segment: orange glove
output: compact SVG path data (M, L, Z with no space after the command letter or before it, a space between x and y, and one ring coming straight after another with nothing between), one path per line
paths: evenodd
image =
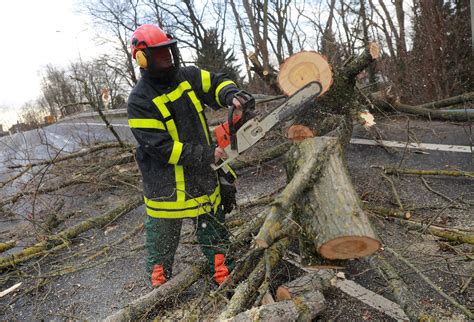
M153 287L157 287L160 286L166 282L166 279L163 267L164 266L156 264L158 265L154 265L152 274L151 275L151 279L152 285Z
M225 264L225 259L224 254L215 254L214 265L215 269L215 273L213 276L214 280L220 285L229 277L229 270Z

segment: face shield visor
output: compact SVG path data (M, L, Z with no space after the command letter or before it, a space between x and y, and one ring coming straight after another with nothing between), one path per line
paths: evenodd
M172 81L175 77L179 67L179 52L177 46L177 41L173 39L169 41L169 42L155 46L150 46L145 49L148 65L147 69L151 76L159 79L165 81Z

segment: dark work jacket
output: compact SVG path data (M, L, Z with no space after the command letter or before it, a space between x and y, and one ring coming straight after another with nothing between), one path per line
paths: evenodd
M128 119L131 130L138 143L136 158L143 177L144 197L148 215L161 218L173 218L194 217L202 214L216 211L221 201L220 189L216 173L210 166L214 161L214 150L216 145L212 143L212 137L205 119L203 108L207 105L215 109L230 105L234 94L238 89L233 81L229 80L224 74L216 74L193 67L181 67L177 73L175 81L164 86L142 70L142 77L132 91L128 99Z

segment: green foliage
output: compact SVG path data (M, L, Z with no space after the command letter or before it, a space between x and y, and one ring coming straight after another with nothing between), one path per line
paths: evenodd
M201 47L197 52L196 65L201 68L213 72L226 73L230 78L236 81L240 81L240 71L238 66L236 65L237 59L231 49L225 49L225 42L220 42L217 29L208 29L206 32L202 40Z

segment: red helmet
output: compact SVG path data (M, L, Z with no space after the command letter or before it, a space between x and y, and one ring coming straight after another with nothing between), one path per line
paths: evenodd
M150 24L144 24L137 28L133 34L131 44L131 50L132 56L135 60L137 51L152 47L156 47L169 46L177 42L172 37L166 34L162 29L154 25Z
M179 68L179 51L177 47L177 40L173 37L165 32L157 26L149 24L144 24L136 29L132 36L131 45L131 53L133 58L142 69L146 70L151 76L162 79L163 82L168 82L173 80Z

